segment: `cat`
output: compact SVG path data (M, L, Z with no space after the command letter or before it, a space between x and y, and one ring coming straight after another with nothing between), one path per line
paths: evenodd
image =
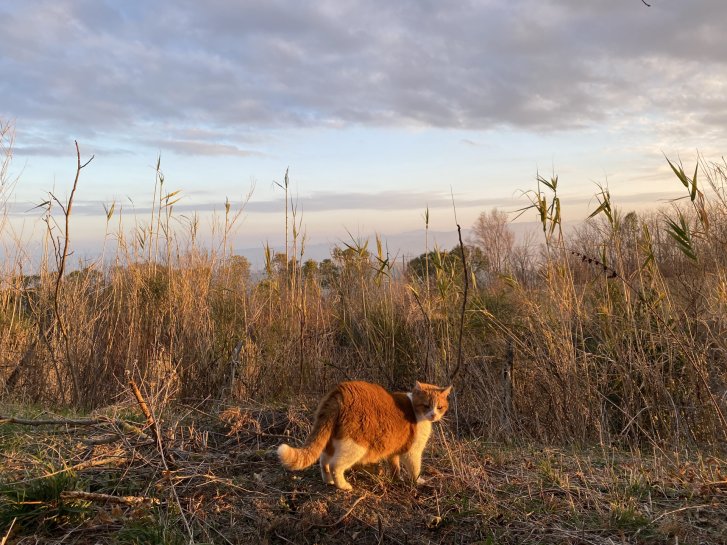
M284 443L276 449L281 462L289 470L303 470L319 459L322 481L347 491L353 489L344 476L344 472L355 464L369 464L388 458L396 477L400 477L400 460L413 482L421 483L420 475L422 454L431 433L431 423L441 420L448 408L448 397L452 387L443 388L418 382L410 393L390 393L381 386L361 381L341 382L323 398L317 409L312 430L304 446L300 448L293 448Z

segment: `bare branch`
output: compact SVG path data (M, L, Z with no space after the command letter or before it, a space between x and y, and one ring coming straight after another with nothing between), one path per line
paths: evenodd
M469 284L469 280L464 247L461 232L461 225L457 222L456 209L453 194L452 192L452 202L458 234L460 251L463 268L463 278L464 284L463 299L460 317L458 341L457 361L456 366L450 377L450 381L454 381L460 370L462 362L462 344L465 313L466 309Z

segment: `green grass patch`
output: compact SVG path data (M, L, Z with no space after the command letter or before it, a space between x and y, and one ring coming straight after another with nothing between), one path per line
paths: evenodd
M174 522L165 514L159 510L155 510L142 518L127 521L115 537L115 545L182 545L187 542L179 527L178 522Z
M30 477L23 482L0 485L0 527L10 527L14 520L16 531L38 533L49 532L68 525L77 524L90 517L93 512L88 502L76 500L63 500L62 492L82 489L82 484L76 476L70 472L61 470L60 472L51 471L48 476Z

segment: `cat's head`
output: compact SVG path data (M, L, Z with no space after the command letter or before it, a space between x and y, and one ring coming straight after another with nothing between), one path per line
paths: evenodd
M451 386L444 388L434 385L421 383L417 381L411 395L412 403L414 410L418 420L428 420L434 422L441 420L448 408L448 396L452 388Z

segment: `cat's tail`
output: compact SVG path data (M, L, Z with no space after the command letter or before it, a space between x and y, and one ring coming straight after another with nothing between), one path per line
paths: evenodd
M294 448L282 443L277 450L278 457L283 465L290 470L302 470L312 465L320 456L332 435L339 411L340 393L335 389L323 399L318 408L313 428L304 446L300 448Z

